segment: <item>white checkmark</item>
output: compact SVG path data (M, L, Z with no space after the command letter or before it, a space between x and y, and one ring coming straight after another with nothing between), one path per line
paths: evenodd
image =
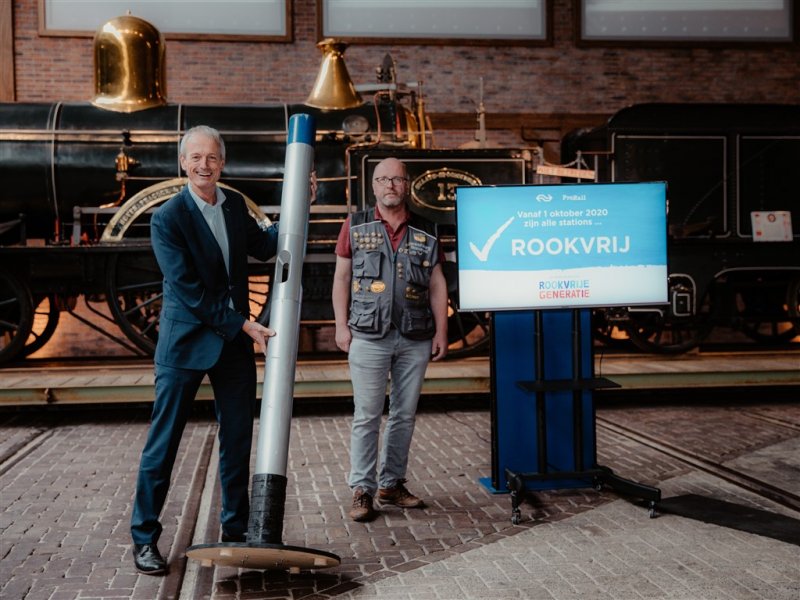
M469 243L470 248L479 261L484 262L488 261L488 255L492 247L497 240L506 228L511 224L514 219L513 215L502 225L498 228L496 232L489 237L481 250L472 242Z

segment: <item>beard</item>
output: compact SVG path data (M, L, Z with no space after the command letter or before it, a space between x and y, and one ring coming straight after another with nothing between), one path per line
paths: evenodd
M405 200L403 196L398 194L384 194L380 199L380 204L389 208L394 208L403 205Z

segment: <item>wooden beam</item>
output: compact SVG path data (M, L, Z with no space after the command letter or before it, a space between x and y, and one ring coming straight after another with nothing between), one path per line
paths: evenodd
M544 175L549 175L561 177L567 177L585 179L594 179L596 174L594 170L581 169L577 168L569 168L560 166L538 165L536 169L537 174Z
M11 102L15 100L14 44L13 33L13 2L10 1L6 2L0 2L0 101Z

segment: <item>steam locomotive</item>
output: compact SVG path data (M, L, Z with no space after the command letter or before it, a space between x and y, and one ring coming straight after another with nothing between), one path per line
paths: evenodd
M620 110L602 127L574 132L562 140L562 160L580 159L592 165L599 181L666 181L668 185L668 228L669 306L598 310L595 314L595 337L611 344L632 344L649 352L682 353L700 344L716 325L737 330L759 344L777 345L790 342L800 334L800 198L797 191L797 169L800 164L800 105L768 105L644 104Z
M0 362L28 355L42 347L55 332L61 312L66 311L138 355L152 354L157 338L162 278L149 245L150 212L185 185L177 160L180 134L195 125L206 124L220 130L226 142L227 160L221 183L244 194L253 217L265 226L279 217L288 120L295 112L312 114L316 121L315 165L318 182L317 199L311 210L307 256L304 266L301 329L305 335L334 321L330 298L335 259L333 251L339 230L347 214L366 205L373 167L390 154L405 159L412 179L414 209L442 224L448 248L453 245L454 186L468 184L524 183L529 181L536 150L432 150L428 119L417 87L397 83L391 58L385 57L376 84L366 87L373 97L365 102L352 83L343 60L344 45L329 39L320 43L324 59L315 85L305 104L237 106L168 104L164 98L163 37L152 25L129 14L106 23L95 36L95 97L88 103L0 104L0 213ZM486 342L487 316L450 311L451 351L457 354L474 350ZM269 281L274 266L253 262L250 274L251 316L266 323L269 312ZM97 319L87 319L74 309L81 300ZM455 296L455 271L451 263L447 270Z
M0 104L0 284L0 363L29 355L43 346L56 331L60 313L66 311L134 353L146 355L153 353L157 337L162 278L149 244L150 212L185 185L177 162L179 136L193 125L206 124L218 129L226 140L227 160L221 183L245 195L253 218L265 225L279 216L288 119L297 112L313 114L318 127L314 154L319 190L310 217L308 250L304 266L301 340L333 322L330 296L335 260L333 249L342 222L350 212L368 206L372 170L383 157L399 156L409 167L412 209L439 223L443 236L450 301L449 330L452 357L483 350L488 341L489 315L458 311L454 218L455 188L460 185L522 184L545 181L543 156L538 147L515 149L432 149L430 126L418 88L397 83L390 56L378 70L378 83L360 89L374 94L365 102L351 81L343 60L344 45L331 40L322 41L323 61L317 81L306 103L291 105L228 106L168 104L164 96L163 37L152 25L128 14L102 26L95 38L95 97L88 103ZM555 170L559 176L592 172L599 181L668 180L670 209L670 305L595 310L595 338L609 345L631 344L653 352L683 352L700 343L714 325L733 325L760 343L782 343L799 334L800 264L796 231L789 242L754 243L750 211L788 211L797 231L800 209L791 181L794 166L800 163L800 106L716 106L646 105L623 110L600 129L575 131L562 141L562 161L587 168ZM250 264L251 317L268 321L271 264ZM80 300L98 319L87 320L74 310Z

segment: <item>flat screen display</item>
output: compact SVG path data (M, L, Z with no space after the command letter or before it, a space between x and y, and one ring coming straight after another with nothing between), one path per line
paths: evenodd
M644 305L668 303L666 182L635 183L532 185L460 187L456 188L456 212L459 309L463 311L483 311Z

